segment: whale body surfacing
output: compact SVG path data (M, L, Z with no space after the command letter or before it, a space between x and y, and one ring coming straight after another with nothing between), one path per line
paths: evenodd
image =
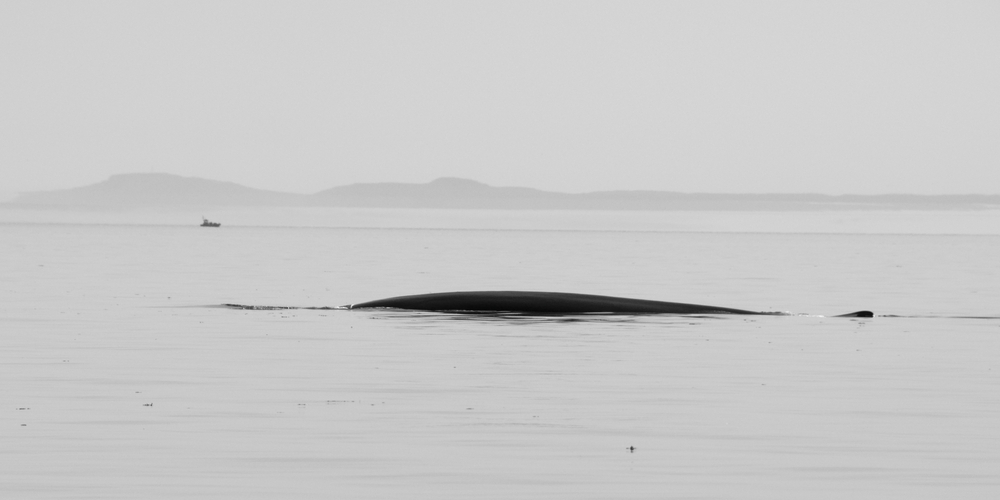
M522 291L464 291L413 295L388 298L344 306L348 309L383 308L444 312L504 312L546 314L726 314L751 315L783 315L776 312L761 312L714 306L574 293ZM873 317L873 313L869 311L856 311L839 317Z

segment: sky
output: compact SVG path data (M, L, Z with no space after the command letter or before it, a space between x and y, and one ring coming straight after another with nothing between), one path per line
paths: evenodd
M1000 194L1000 1L696 1L454 1L61 1L5 0L0 3L0 192L51 190L94 184L119 173L162 172L233 182L256 188L305 193L358 182L427 182L445 176L469 178L497 186L521 186L565 192L629 189L723 193Z

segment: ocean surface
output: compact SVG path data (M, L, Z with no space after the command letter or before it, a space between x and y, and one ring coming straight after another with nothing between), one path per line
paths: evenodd
M491 229L470 229L487 215L418 212L407 220L357 227L255 225L252 216L213 230L163 217L153 222L89 215L58 224L42 215L17 223L8 212L0 240L0 497L16 499L333 498L787 499L988 498L1000 496L1000 239L995 212L976 221L956 215L891 214L870 226L812 224L817 216L785 214L741 233L749 214L736 221L714 214L652 222L640 213L611 230L616 215L550 214L548 222L495 222ZM295 309L247 310L222 307L227 303L263 306L330 307L398 295L457 290L534 290L580 292L791 313L787 316L479 316L380 310ZM911 230L878 232L895 218L908 218ZM874 310L872 319L827 317L861 309ZM672 225L699 220L696 230Z

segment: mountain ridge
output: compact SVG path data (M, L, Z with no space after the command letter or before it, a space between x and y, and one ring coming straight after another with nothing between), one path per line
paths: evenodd
M162 173L129 173L114 175L99 183L70 189L24 193L6 204L20 206L79 207L278 207L352 207L385 208L593 210L758 210L848 210L983 209L1000 208L1000 195L925 195L903 194L865 195L832 195L805 193L740 194L702 193L644 190L621 190L580 193L562 193L523 187L495 187L473 180L454 177L442 177L426 183L358 183L330 188L311 194L300 194L250 188L236 183Z
M302 195L250 188L235 183L161 173L128 173L113 175L104 181L91 185L62 190L22 193L14 200L13 204L32 205L55 205L107 207L160 206L165 207L194 206L286 206L301 201Z

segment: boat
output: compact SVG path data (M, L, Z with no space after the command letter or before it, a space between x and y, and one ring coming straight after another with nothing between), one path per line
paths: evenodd
M200 227L220 227L221 223L208 221L208 219L203 217L203 222Z

